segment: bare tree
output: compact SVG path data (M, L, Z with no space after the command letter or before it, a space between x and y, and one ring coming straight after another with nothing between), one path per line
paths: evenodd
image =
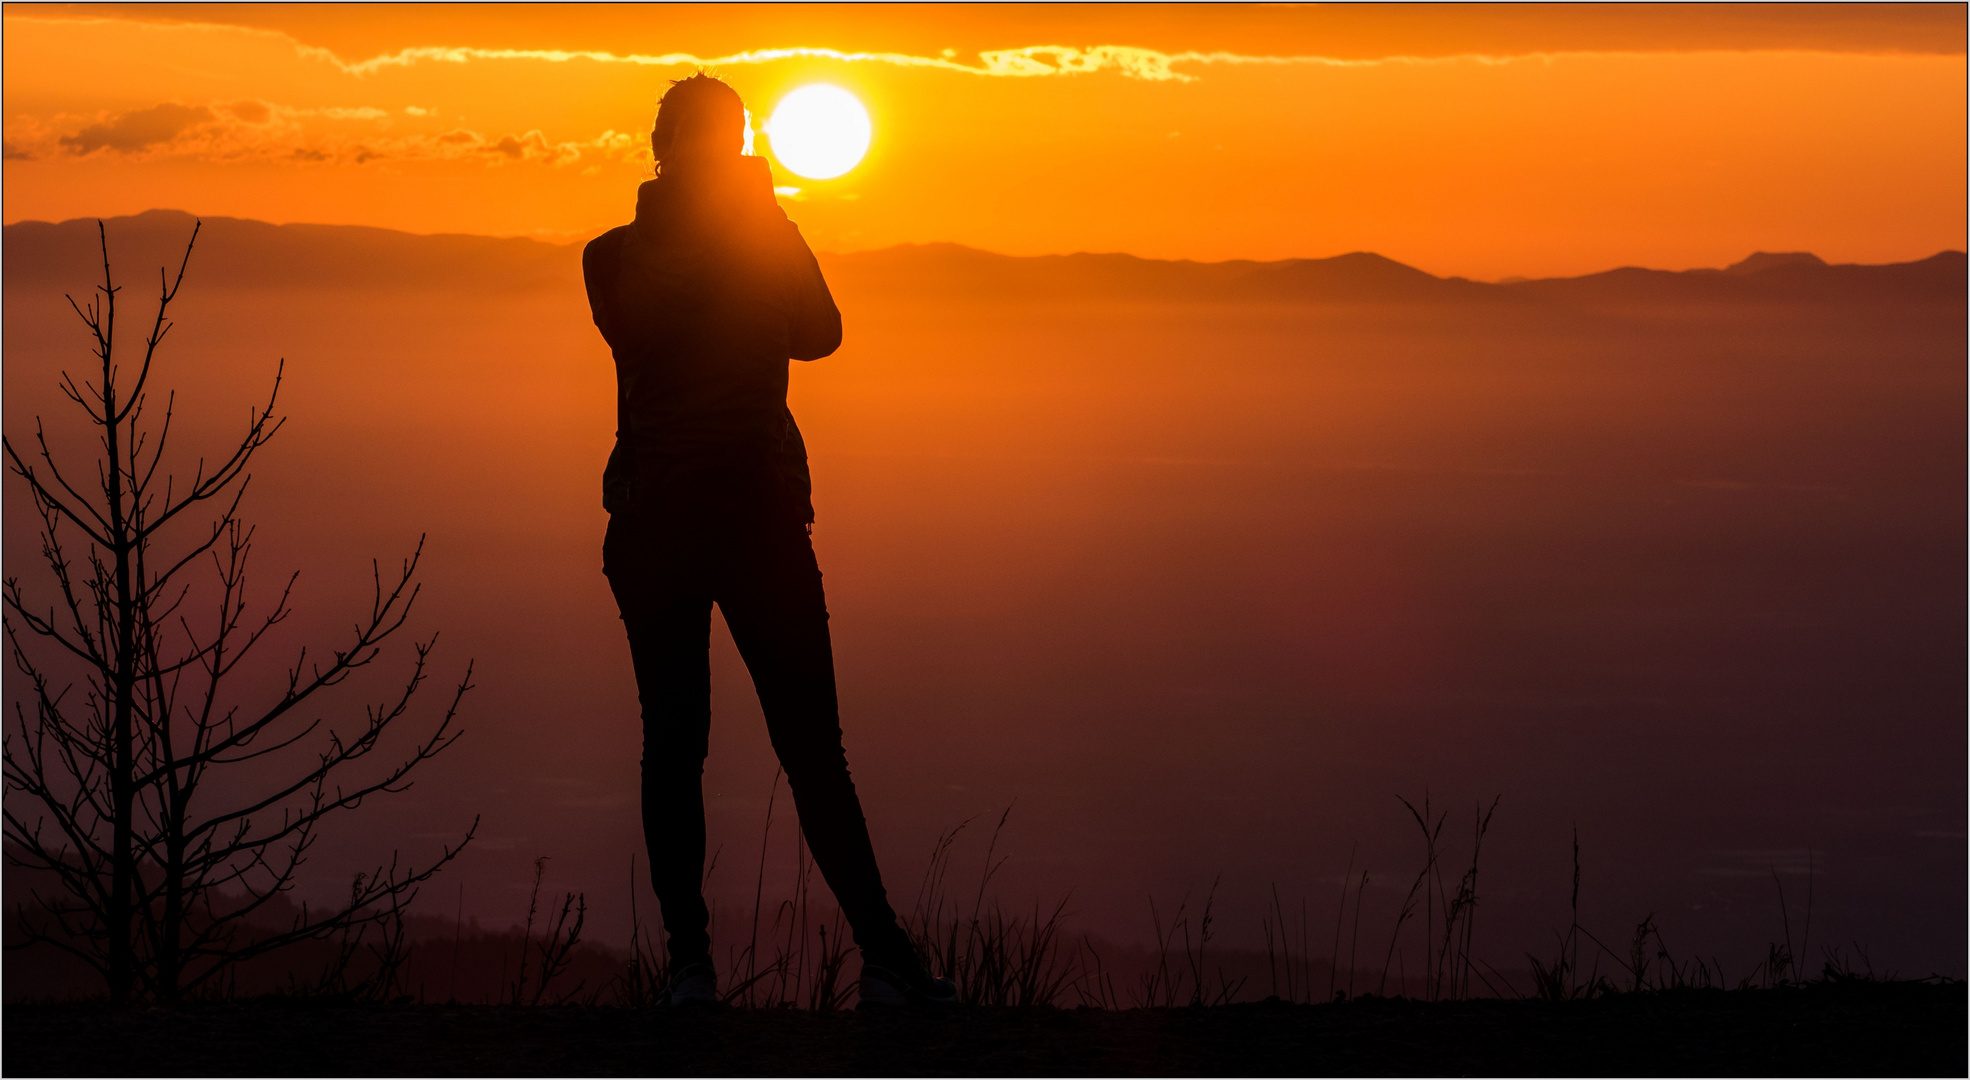
M4 833L8 860L60 882L16 907L29 940L67 950L97 969L116 1003L144 995L168 1002L221 979L236 963L298 941L359 933L396 913L470 841L477 822L426 867L404 866L394 854L324 908L285 903L325 820L375 795L408 789L412 771L456 741L458 707L471 682L469 662L438 722L418 735L407 720L436 638L417 642L406 681L351 722L332 723L320 712L333 688L376 660L385 641L403 627L418 593L415 574L423 544L386 579L373 562L374 596L344 645L313 661L302 647L278 690L259 695L238 688L257 645L291 613L292 574L271 606L249 612L247 582L254 530L239 515L250 462L283 425L273 412L282 377L278 368L265 405L251 410L245 433L214 464L200 457L188 482L165 464L176 395L167 393L159 422L145 423L155 361L199 231L195 226L176 276L161 268L158 306L133 374L115 361L117 299L104 228L99 224L104 280L86 306L68 298L93 339L95 382L64 374L60 387L96 430L93 477L61 466L39 419L28 455L5 439L8 468L23 481L41 525L41 553L53 577L50 590L30 593L15 576L4 582L5 631L13 661L29 685L15 700L6 744Z

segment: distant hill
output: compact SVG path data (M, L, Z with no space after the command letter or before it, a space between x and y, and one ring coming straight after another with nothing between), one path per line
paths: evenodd
M1146 259L1120 253L1009 257L952 244L926 244L820 257L837 292L914 299L1044 303L1110 301L1185 303L1424 303L1875 302L1962 303L1966 287L1966 255L1950 250L1916 262L1872 266L1827 264L1811 253L1756 253L1726 269L1674 272L1628 267L1580 277L1492 283L1438 277L1372 253L1358 252L1328 258L1204 263ZM579 287L579 243L559 245L526 239L414 234L360 226L278 225L233 218L204 218L195 273L204 285L257 289L392 289L505 293ZM22 222L4 228L4 272L6 288L84 289L100 275L94 219L58 223ZM156 266L175 262L194 220L184 212L158 210L106 220L117 270L124 282L148 281Z
M1792 265L1827 266L1825 262L1816 255L1808 252L1770 253L1759 251L1725 268L1722 272L1730 275L1745 276L1756 274L1775 267Z
M281 225L227 217L204 217L193 268L201 284L245 288L399 288L527 291L579 282L579 245L556 245L528 239L454 235L422 235L370 227L297 224ZM77 219L60 223L24 222L4 226L5 287L86 288L101 278L96 219ZM181 211L153 210L138 215L105 219L114 267L123 283L153 282L157 266L167 263L175 270L195 218Z
M1145 259L1125 254L1081 254L1020 257L998 255L953 244L927 244L896 247L828 258L829 278L845 288L904 295L963 295L996 300L1049 301L1098 299L1208 302L1381 301L1422 301L1483 298L1496 288L1462 279L1443 279L1372 253L1353 253L1329 258L1257 262L1244 260L1210 263Z
M1849 302L1964 303L1966 285L1966 258L1964 252L1946 251L1919 261L1884 265L1828 264L1808 253L1777 255L1759 253L1724 270L1707 269L1673 272L1628 267L1580 277L1519 282L1503 287L1524 296L1545 300L1582 303L1769 302L1816 304Z
M1144 259L1124 254L1083 254L1029 257L1003 256L951 244L903 246L822 259L836 288L921 297L964 295L997 300L1048 302L1096 300L1231 303L1483 303L1756 302L1811 303L1855 301L1963 302L1966 286L1966 254L1950 250L1917 262L1871 266L1827 264L1809 253L1756 254L1725 270L1663 271L1629 267L1586 276L1495 284L1435 276L1375 254L1361 252L1321 259L1203 263Z

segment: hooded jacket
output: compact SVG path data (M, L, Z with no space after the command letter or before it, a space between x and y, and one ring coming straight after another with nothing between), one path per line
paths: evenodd
M770 171L764 158L738 156L688 169L675 165L639 188L635 220L589 242L582 257L591 315L612 350L617 374L617 440L604 473L604 507L614 514L666 476L756 465L774 474L805 522L813 520L805 447L786 403L789 359L814 360L835 352L842 338L841 318L811 250L774 198Z

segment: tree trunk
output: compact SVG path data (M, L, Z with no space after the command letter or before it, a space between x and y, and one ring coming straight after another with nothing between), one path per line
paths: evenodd
M163 1003L176 1003L179 997L182 978L180 947L183 938L185 869L184 862L186 813L180 793L173 791L166 827L166 863L163 876L164 900L160 934L157 940L156 972L157 996Z
M112 804L111 893L107 907L109 944L109 990L113 1004L129 1002L134 978L133 915L131 899L135 884L133 831L134 777L133 717L135 686L134 662L136 601L131 579L132 535L125 515L121 434L109 347L104 347L103 390L107 468L106 489L116 580L113 588L116 611L114 670L109 673L113 693L111 785ZM113 334L113 296L111 292L109 333Z

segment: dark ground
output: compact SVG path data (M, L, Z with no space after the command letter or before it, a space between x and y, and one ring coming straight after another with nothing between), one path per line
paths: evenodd
M510 1008L467 1006L360 1007L278 1001L115 1012L101 1006L7 1006L2 1069L9 1076L48 1075L1078 1075L1965 1075L1966 997L1963 983L1820 984L1801 990L1641 994L1559 1004L1502 1000L1435 1004L1371 999L1333 1006L1253 1004L1204 1009L1123 1011L978 1009L869 1015L763 1011L659 1012L590 1008Z

